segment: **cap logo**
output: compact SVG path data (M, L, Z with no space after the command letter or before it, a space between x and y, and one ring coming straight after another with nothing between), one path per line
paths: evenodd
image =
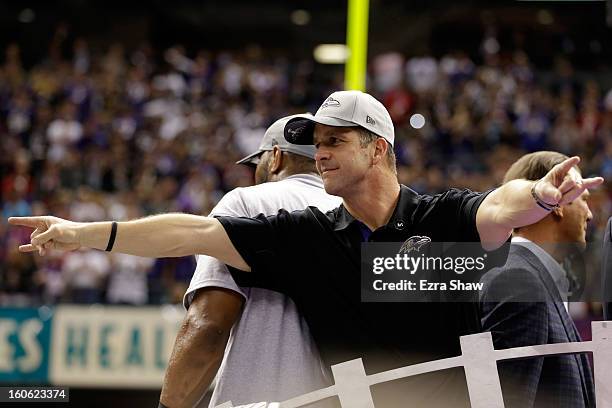
M366 122L367 124L376 125L376 121L368 115L366 115Z
M340 102L330 96L325 101L321 106L321 108L332 107L340 107Z
M279 143L276 138L273 138L271 141L271 146L275 146L280 144Z
M305 123L300 125L296 124L291 124L292 127L289 127L285 128L285 137L289 142L294 143L300 138L303 132L304 132L308 125Z
M298 128L292 129L294 128L287 128L286 131L289 135L294 136L295 136L301 133L304 128L304 126Z

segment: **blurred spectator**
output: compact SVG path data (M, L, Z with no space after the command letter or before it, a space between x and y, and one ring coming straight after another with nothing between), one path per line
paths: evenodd
M122 254L113 254L111 257L112 271L109 279L107 295L108 303L115 304L143 305L148 302L148 295L147 274L154 262L154 259L138 257Z
M67 152L71 146L76 144L81 138L83 134L83 130L82 126L76 119L76 106L70 103L65 103L60 110L59 117L51 122L47 130L47 137L50 145L48 152L48 160L56 163L61 162L66 158Z
M69 294L69 300L75 303L83 304L98 303L102 301L102 297L105 281L110 271L111 264L109 258L105 253L94 250L79 250L74 252L70 252L65 255L62 265L62 279Z
M416 57L409 59L406 65L407 82L417 93L424 93L432 91L436 88L438 79L438 63L432 56L423 56L421 57Z

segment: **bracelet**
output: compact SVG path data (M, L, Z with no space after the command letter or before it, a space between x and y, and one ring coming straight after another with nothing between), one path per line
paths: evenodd
M559 204L551 204L547 203L542 200L538 196L535 191L536 184L541 180L537 180L533 185L531 189L531 194L535 201L537 205L547 211L551 211L554 209L559 208Z
M117 222L113 221L112 223L110 236L109 239L108 244L105 250L105 251L109 252L112 250L116 236L117 230Z

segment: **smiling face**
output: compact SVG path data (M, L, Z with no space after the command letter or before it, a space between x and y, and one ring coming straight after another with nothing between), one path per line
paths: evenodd
M314 130L314 143L317 150L315 157L317 169L322 177L326 193L346 198L359 189L372 166L373 145L361 147L359 132L356 128L346 127L335 127L317 124Z

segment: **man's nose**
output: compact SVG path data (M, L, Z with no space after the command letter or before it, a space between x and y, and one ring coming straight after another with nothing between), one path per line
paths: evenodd
M318 161L325 160L329 159L330 155L329 151L323 148L317 148L315 156L315 160Z
M587 221L591 221L593 217L593 215L589 207L587 207Z

